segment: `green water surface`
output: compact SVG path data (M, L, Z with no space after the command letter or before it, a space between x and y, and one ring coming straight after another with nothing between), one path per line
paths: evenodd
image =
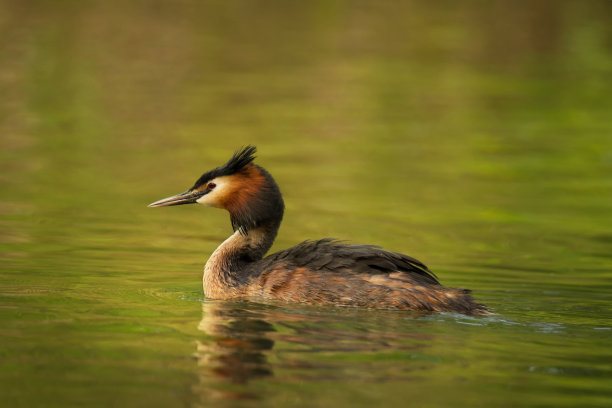
M612 407L612 3L608 1L195 1L32 1L0 0L0 406L15 407ZM346 309L207 300L201 290L201 273L208 256L231 232L227 213L195 206L149 209L147 203L186 190L205 171L223 163L235 149L248 143L259 146L258 162L274 175L284 194L287 212L273 251L310 239L333 237L407 253L427 263L445 285L468 288L496 314L485 317Z

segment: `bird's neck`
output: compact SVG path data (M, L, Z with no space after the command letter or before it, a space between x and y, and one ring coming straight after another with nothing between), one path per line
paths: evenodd
M281 221L265 224L244 233L238 230L223 242L213 253L207 262L204 269L203 283L204 293L207 298L223 299L239 297L250 279L249 272L252 272L251 264L261 259L273 244Z

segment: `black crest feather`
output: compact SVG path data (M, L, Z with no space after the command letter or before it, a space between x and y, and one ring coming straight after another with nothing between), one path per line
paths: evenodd
M255 159L256 147L252 145L247 145L240 150L236 151L227 163L221 168L228 172L226 175L233 174L237 172L245 166L250 163Z
M247 145L234 153L227 163L222 166L216 168L205 173L199 178L191 189L191 190L195 189L208 182L208 181L217 177L230 175L238 173L241 170L255 159L256 147L252 145Z

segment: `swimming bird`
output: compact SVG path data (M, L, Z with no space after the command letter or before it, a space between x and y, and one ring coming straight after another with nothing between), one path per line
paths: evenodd
M305 242L265 257L277 235L284 213L284 203L279 187L268 171L254 163L256 147L249 145L235 152L227 163L203 174L190 189L185 192L151 203L148 207L163 207L187 204L197 204L224 209L229 212L234 233L215 250L206 263L203 276L203 288L206 298L229 299L272 300L313 304L384 309L400 309L427 312L455 312L467 314L488 314L487 308L473 300L468 290L446 287L440 284L436 276L421 262L410 256L384 250L378 246L349 244L328 238Z

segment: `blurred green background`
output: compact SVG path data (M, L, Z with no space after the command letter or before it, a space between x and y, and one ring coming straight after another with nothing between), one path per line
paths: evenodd
M612 367L612 3L608 1L270 1L32 1L0 0L0 406L57 406L385 406L413 401L415 406L610 406ZM224 163L234 150L245 144L258 145L258 162L272 173L282 189L288 210L273 251L323 236L379 245L420 258L449 286L468 287L497 314L480 320L448 314L423 317L394 313L211 302L202 298L201 272L208 255L231 231L226 213L194 206L148 210L147 203L187 189L203 172Z

